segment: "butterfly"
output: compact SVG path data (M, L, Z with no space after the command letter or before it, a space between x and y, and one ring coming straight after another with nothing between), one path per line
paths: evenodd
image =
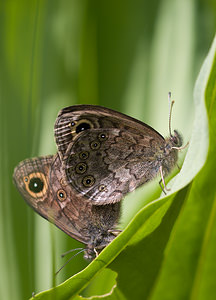
M110 109L92 105L77 105L64 108L59 113L54 126L55 139L58 151L56 155L52 155L24 160L15 168L13 178L16 186L23 197L32 208L43 217L54 223L58 227L70 236L86 245L84 258L92 259L115 238L119 231L115 229L119 219L121 200L129 192L160 175L166 189L164 178L177 163L178 152L182 147L182 137L176 130L166 139L151 127L142 122Z
M62 168L68 182L75 191L96 205L101 205L119 202L128 193L132 191L141 185L155 178L160 174L164 184L164 177L167 176L176 164L178 156L178 150L182 145L182 137L175 129L174 134L165 139L159 133L149 126L137 120L123 114L104 107L89 105L78 105L65 108L59 112L54 128L55 135L55 139L62 164Z
M51 156L47 156L27 159L19 163L15 169L13 177L14 183L26 202L41 216L53 223L68 235L86 245L84 257L90 261L108 244L115 238L118 232L114 229L119 218L120 208L120 203L116 203L109 205L99 206L93 205L84 198L81 194L77 194L67 183L62 175L61 166L61 162L58 154Z

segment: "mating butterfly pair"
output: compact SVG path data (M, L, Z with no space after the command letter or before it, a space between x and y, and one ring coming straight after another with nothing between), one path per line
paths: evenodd
M177 163L178 150L182 145L182 139L177 131L166 140L151 127L137 120L118 112L102 107L90 105L79 105L64 108L59 113L55 123L55 139L58 150L57 154L53 155L29 159L20 162L14 171L13 180L19 191L29 205L39 214L53 223L70 236L86 245L85 258L91 259L116 237L117 233L116 226L119 218L120 210L120 202L124 195L161 174L161 178L164 184L164 178Z

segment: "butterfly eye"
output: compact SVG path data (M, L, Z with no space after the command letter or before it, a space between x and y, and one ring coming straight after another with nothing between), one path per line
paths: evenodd
M173 142L176 146L178 144L178 140L177 137L174 136L173 138Z
M27 191L32 197L36 198L44 196L48 188L46 179L44 174L39 172L35 173L29 174L29 176L25 176L23 179Z
M65 191L64 190L60 190L57 192L57 196L60 201L62 201L66 200L67 196Z
M179 131L174 130L174 135L171 136L171 140L173 145L179 147L181 147L183 142L182 139L181 135L177 132Z
M89 175L90 176L85 176L82 181L83 185L86 187L91 187L95 182L95 180L93 176Z

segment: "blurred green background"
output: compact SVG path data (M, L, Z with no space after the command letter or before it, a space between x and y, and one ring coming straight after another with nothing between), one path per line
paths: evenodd
M173 127L178 128L183 134L186 142L189 138L193 117L193 86L204 58L210 46L215 32L216 18L216 4L214 0L133 0L103 0L58 0L30 1L0 0L0 169L0 299L28 299L33 292L38 292L52 286L53 269L57 270L64 262L59 258L61 253L81 245L64 234L37 215L28 207L12 184L13 168L22 160L29 157L56 153L56 149L53 137L53 125L58 111L65 106L81 103L102 105L126 113L147 123L166 136L168 132L168 106L167 95L170 90L175 100L173 115ZM80 254L60 273L57 281L61 282L87 265ZM124 215L127 215L127 206L124 206Z

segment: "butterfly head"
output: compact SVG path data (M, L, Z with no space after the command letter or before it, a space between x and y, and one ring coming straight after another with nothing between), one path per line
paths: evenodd
M176 149L174 148L178 148L182 146L183 142L183 140L181 134L176 130L174 130L174 134L171 135L169 139L171 143L172 147L172 148Z
M91 261L99 255L99 254L116 236L111 233L113 232L109 232L107 231L106 233L97 235L97 237L94 237L90 243L87 246L84 253L84 257L87 261Z

